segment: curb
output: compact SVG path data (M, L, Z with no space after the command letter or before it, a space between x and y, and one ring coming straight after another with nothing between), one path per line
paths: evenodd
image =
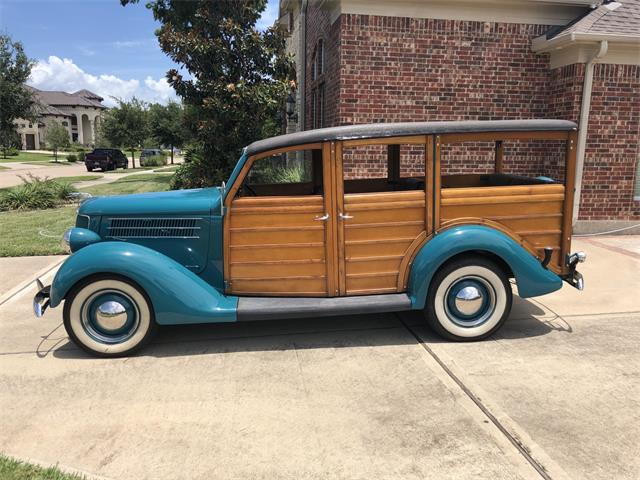
M0 306L4 305L7 302L15 296L27 288L31 286L31 284L35 282L36 279L46 275L54 269L64 261L64 259L58 259L52 263L35 273L33 277L30 279L22 282L1 296L0 297Z

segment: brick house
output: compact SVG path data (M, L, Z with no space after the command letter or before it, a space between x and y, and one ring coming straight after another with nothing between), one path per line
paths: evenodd
M280 21L289 28L288 50L295 56L297 81L297 114L290 117L288 131L338 125L375 122L483 119L558 118L576 121L582 129L577 151L579 176L576 195L576 231L598 231L640 223L640 0L601 1L589 0L492 0L488 1L432 0L280 0ZM538 159L544 162L545 152Z

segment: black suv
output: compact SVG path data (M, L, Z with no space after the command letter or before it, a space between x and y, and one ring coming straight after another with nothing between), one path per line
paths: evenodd
M119 149L105 148L97 148L85 156L85 165L88 171L92 171L95 169L102 169L103 171L114 170L117 168L121 168L128 169L128 159L124 153Z

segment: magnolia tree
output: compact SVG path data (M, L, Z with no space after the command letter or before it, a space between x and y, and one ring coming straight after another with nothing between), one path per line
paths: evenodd
M205 186L220 183L231 171L243 146L256 140L275 133L278 124L273 119L283 104L289 89L288 79L292 68L291 59L284 54L284 30L278 26L260 32L255 26L266 6L266 0L195 0L187 2L178 0L151 0L146 5L161 24L156 33L161 49L173 60L189 72L187 77L174 68L167 73L167 79L181 98L185 107L185 123L193 133L197 148L187 157L189 161L179 168L174 178L174 188ZM138 0L121 0L121 4L138 3Z

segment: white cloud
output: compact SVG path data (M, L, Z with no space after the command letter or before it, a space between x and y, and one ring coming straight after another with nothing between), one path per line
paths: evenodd
M149 76L142 82L137 79L131 79L125 80L113 75L103 74L97 76L87 73L79 67L70 59L51 56L46 60L40 60L34 65L28 84L42 90L60 90L68 92L72 92L82 89L88 89L105 98L104 103L109 106L117 104L112 97L128 100L134 96L142 100L153 102L165 103L176 98L175 92L163 77L156 80Z

